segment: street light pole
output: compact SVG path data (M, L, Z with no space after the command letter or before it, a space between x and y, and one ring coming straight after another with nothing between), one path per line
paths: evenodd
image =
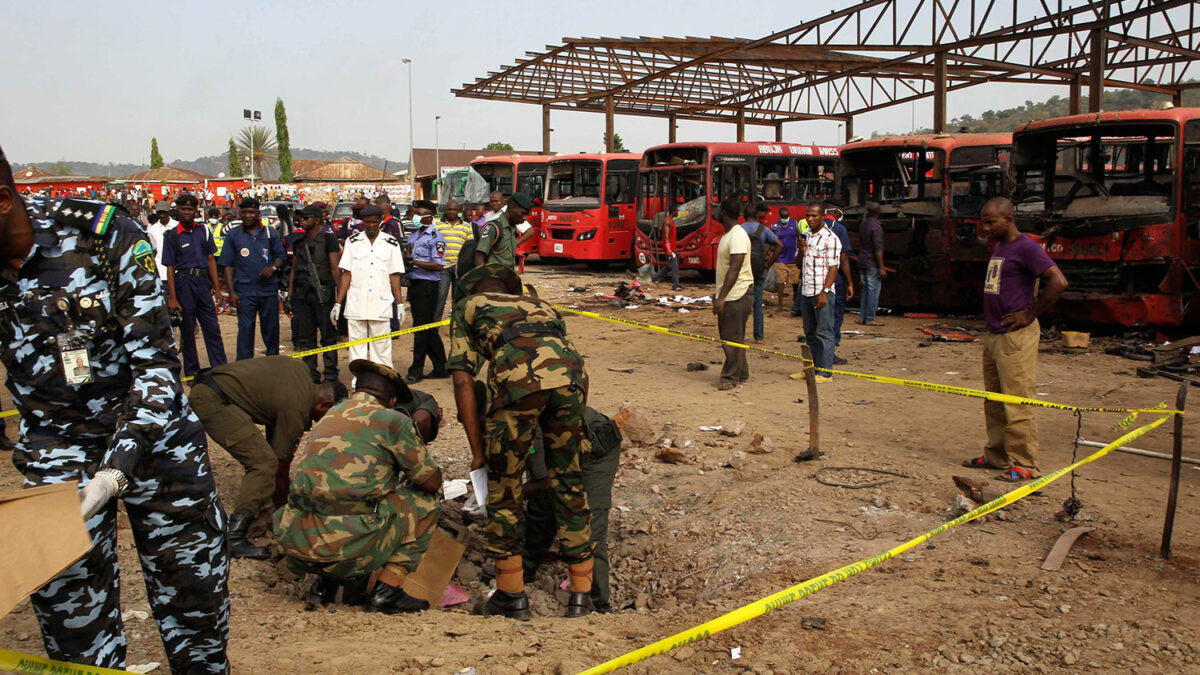
M401 61L408 66L408 95L409 117L409 132L410 150L408 172L410 180L410 201L415 200L416 196L415 190L416 184L415 165L414 167L415 157L413 125L412 88L412 59L405 58Z
M440 143L439 126L440 116L435 116L435 178L441 179L440 154Z

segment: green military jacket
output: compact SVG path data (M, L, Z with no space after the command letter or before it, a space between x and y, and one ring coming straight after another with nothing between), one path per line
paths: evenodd
M451 320L450 352L446 369L465 371L476 377L485 363L490 363L487 383L492 409L504 407L533 392L574 385L586 391L588 382L583 359L566 336L566 325L559 313L548 303L534 298L504 294L488 293L469 296L456 303ZM542 332L523 330L536 325Z
M383 406L375 396L361 391L329 410L313 428L309 446L295 457L296 474L290 486L288 503L275 514L275 533L287 556L301 561L324 564L359 558L358 568L372 569L383 564L393 548L381 544L410 505L394 497L406 485L425 481L439 469L408 416Z
M510 225L505 213L486 224L476 248L476 253L484 254L485 262L493 262L502 264L510 268L516 268L516 229Z

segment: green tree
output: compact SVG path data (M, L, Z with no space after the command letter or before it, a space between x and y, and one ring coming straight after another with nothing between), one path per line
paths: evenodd
M492 142L485 146L483 150L510 151L514 150L513 146L507 143L501 142Z
M73 174L73 169L70 163L65 161L61 161L54 162L46 166L45 170L51 174L57 176L67 176Z
M230 137L228 152L228 177L243 177L244 173L238 150L234 140Z
M156 137L152 137L150 153L150 168L153 169L159 168L164 166L164 162L159 150Z
M613 152L622 152L620 153L628 152L627 148L624 145L622 139L618 133L614 132L613 137Z
M259 180L270 179L278 176L278 154L277 143L273 133L267 128L260 125L252 125L242 129L236 140L236 147L247 168L252 169L253 173ZM251 156L253 160L252 166L250 160Z
M288 183L293 181L292 168L292 156L290 150L290 141L287 123L287 116L283 101L277 97L275 108L276 138L278 147L277 152L277 160L279 168L281 182Z

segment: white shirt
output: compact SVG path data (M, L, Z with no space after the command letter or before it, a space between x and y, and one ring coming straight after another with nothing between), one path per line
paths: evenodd
M159 277L164 281L167 279L166 270L162 265L162 254L165 232L176 227L178 223L172 219L165 225L156 219L147 226L147 235L155 252L155 259L156 267Z
M390 279L392 274L401 274L405 271L400 243L391 235L381 231L372 243L365 232L356 233L348 239L339 264L340 269L350 272L350 284L345 302L344 316L348 319L377 321L391 318L394 299Z
M829 269L840 265L841 247L840 239L826 223L816 232L809 230L806 249L802 260L801 279L801 296L814 297L823 292Z

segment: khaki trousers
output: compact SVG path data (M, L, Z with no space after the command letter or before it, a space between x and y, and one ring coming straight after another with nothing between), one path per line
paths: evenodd
M1001 334L987 333L984 338L983 373L985 387L987 391L1029 398L1035 398L1036 365L1040 333L1039 324L1036 320L1027 327ZM1034 408L1024 405L985 401L984 408L988 440L985 450L986 461L1005 470L1014 465L1037 472L1038 434Z

